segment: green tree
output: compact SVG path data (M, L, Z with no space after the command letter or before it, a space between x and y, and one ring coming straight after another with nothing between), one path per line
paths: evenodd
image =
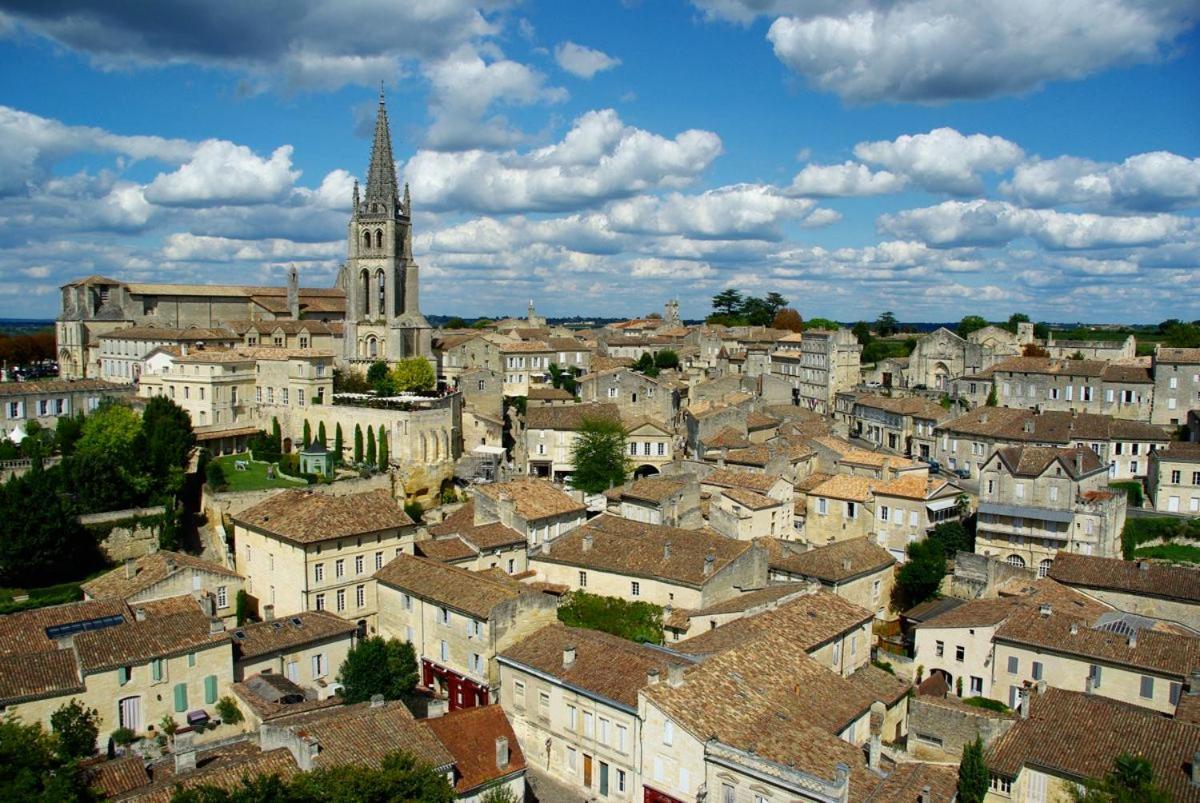
M190 417L185 410L167 397L155 396L148 400L141 416L141 431L137 448L151 477L156 478L157 489L160 494L168 495L176 493L183 486L184 472L196 441Z
M360 640L349 652L338 673L338 682L343 685L342 696L347 703L365 702L377 693L389 700L404 699L412 693L418 681L418 672L415 652L411 643L393 638L386 640L378 635Z
M436 376L432 364L426 359L419 357L400 360L389 375L397 390L401 392L419 391L432 389L436 383Z
M624 483L629 475L629 465L625 455L627 434L620 421L607 418L591 417L582 420L572 454L574 469L570 482L574 488L590 493L599 493Z
M986 320L980 316L976 315L968 315L961 320L957 328L957 334L961 337L966 338L970 333L986 327L988 324Z
M662 607L655 604L593 594L577 590L566 595L558 609L558 619L566 625L603 631L636 642L662 643Z
M455 316L448 319L442 326L443 329L463 329L467 328L467 323L463 318Z
M25 475L12 478L0 488L0 585L38 586L62 581L83 574L81 570L97 564L100 559L95 539L78 521L78 509L68 494L80 492L61 465L47 470L36 465Z
M935 596L946 573L946 563L942 545L937 541L927 539L911 543L907 546L908 560L897 572L895 589L897 608L904 610Z
M957 552L974 552L974 540L960 521L946 521L936 525L928 537L942 546L944 557L948 560L952 560Z
M1050 330L1049 325L1043 322L1037 322L1034 327L1034 337L1041 340L1046 340L1049 338Z
M225 488L227 481L224 471L220 463L215 460L209 460L205 468L206 481L211 491L219 491Z
M245 624L248 618L248 610L249 606L248 597L244 590L239 590L235 597L235 615L237 626L240 627Z
M742 294L734 288L729 288L712 297L712 307L715 313L719 315L730 316L737 314L741 311L744 301Z
M1013 313L1003 328L1016 335L1019 323L1026 323L1030 322L1029 316L1023 313Z
M1112 769L1102 779L1085 783L1082 790L1072 789L1072 798L1080 803L1167 803L1172 800L1171 795L1154 783L1154 770L1148 759L1128 753L1122 753L1115 758Z
M389 373L389 368L387 362L382 360L377 360L369 366L366 377L368 384L374 386L387 377Z
M312 442L312 438L311 425L306 418L303 423L303 448L308 449Z
M479 318L471 324L471 328L478 329L485 329L493 325L493 321L486 318Z
M382 471L386 471L389 465L388 442L386 430L381 426L378 435L379 442L378 453L378 468Z
M57 420L55 436L55 446L59 453L65 456L73 454L77 443L82 435L84 417L81 413L73 416L64 416Z
M998 400L995 386L994 384L990 389L985 401L985 406L992 407L998 406Z
M804 325L805 330L815 329L816 330L826 330L835 331L840 328L840 324L830 319L817 317L809 319Z
M321 421L318 426L317 440L322 446L326 447L328 446L326 429L324 421Z
M354 436L354 465L362 464L363 456L363 434L360 424L356 424Z
M242 714L235 698L231 696L225 696L220 699L216 705L216 711L223 724L238 724L244 720L244 715Z
M344 450L343 433L340 423L335 424L334 455L334 461L339 464L343 461L344 457L343 450Z
M365 435L366 444L365 462L370 466L375 466L377 463L377 449L373 426L369 424Z
M851 330L861 346L865 346L872 342L872 336L869 325L866 322L860 321L851 326Z
M654 360L652 356L649 352L642 352L642 353L636 362L633 367L634 370L643 373L654 367Z
M282 434L279 422L276 417L272 417L271 444L274 451L275 460L277 460L282 453Z
M95 796L81 782L74 762L63 760L56 740L44 730L40 723L24 724L16 714L0 718L0 799L14 801L45 801L56 803L94 800Z
M984 760L983 744L981 738L977 736L974 741L964 744L959 767L957 789L957 803L982 803L988 791L990 783L989 773Z
M481 803L522 803L508 785L492 787L481 798Z
M654 358L654 363L655 367L663 370L674 369L678 369L680 362L678 353L672 350L665 349L658 352Z
M789 301L780 294L776 292L769 292L763 300L769 313L769 319L773 320L775 316L787 306Z
M424 509L420 502L413 500L404 504L404 511L414 523L418 523L422 522Z
M85 419L81 436L76 445L76 452L91 455L121 455L128 460L135 454L134 446L141 431L141 420L129 407L116 403L111 403L102 406Z
M899 332L899 325L894 313L890 311L886 311L880 315L875 324L875 330L880 337L888 337Z
M95 751L99 730L99 713L95 708L88 708L73 698L69 702L64 704L51 714L51 728L57 739L59 756L65 760L91 756Z

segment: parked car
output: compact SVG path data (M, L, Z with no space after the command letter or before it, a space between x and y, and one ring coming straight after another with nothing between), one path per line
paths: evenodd
M940 473L941 469L940 464L938 461L930 459L925 460L929 467L929 471L934 474Z
M954 475L961 479L969 479L971 474L969 469L965 468L958 468L953 471Z

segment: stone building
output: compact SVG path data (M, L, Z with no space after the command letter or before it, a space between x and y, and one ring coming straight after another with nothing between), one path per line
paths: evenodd
M134 326L113 331L99 336L100 377L106 381L117 383L136 384L140 377L145 357L158 348L172 346L178 349L186 346L193 349L199 346L226 348L239 344L243 340L235 331L223 327L215 328L189 327L185 329L151 326Z
M1133 614L1176 622L1196 632L1200 632L1200 570L1190 566L1147 561L1130 561L1077 554L1063 553L1056 558L1049 576L1060 584L1070 587L1102 603Z
M94 411L105 399L128 399L132 394L131 386L95 379L80 380L48 380L0 383L0 404L3 408L0 418L0 437L9 437L18 431L25 432L30 422L36 422L44 428L54 429L59 418Z
M1182 513L1200 517L1200 443L1171 442L1166 448L1153 451L1148 459L1149 469L1147 488L1150 499L1156 510L1172 513Z
M1188 411L1200 409L1200 348L1174 348L1157 346L1154 359L1154 401L1150 421L1154 424L1167 427L1176 427L1187 424Z
M836 331L812 330L804 332L797 344L795 336L784 336L778 342L779 348L771 353L771 373L789 383L794 390L794 403L821 414L828 414L832 412L834 398L838 392L857 385L860 380L860 367L862 347L849 329L842 328Z

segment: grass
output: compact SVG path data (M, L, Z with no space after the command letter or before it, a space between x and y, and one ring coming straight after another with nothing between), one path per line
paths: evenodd
M1134 557L1166 560L1175 563L1181 563L1200 564L1200 547L1184 544L1170 543L1166 544L1137 548L1134 553Z
M214 459L221 465L229 491L246 491L276 488L291 488L307 485L305 481L288 479L278 475L272 479L267 476L267 463L251 461L245 455L228 455ZM235 463L240 460L246 461L246 470L236 470Z
M975 696L962 699L965 704L1001 713L1009 713L1010 709L1002 702L988 698L979 696Z
M112 567L104 567L80 579L48 586L28 589L14 588L0 588L0 614L7 614L27 610L78 601L83 599L81 584L109 571ZM14 597L27 594L29 599L21 602L14 602Z

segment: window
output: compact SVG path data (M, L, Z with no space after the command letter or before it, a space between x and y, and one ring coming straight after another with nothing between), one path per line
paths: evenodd
M358 585L356 588L356 604L359 609L365 607L365 585Z
M1019 674L1019 660L1017 656L1009 656L1007 663L1007 670L1009 674Z
M325 609L325 593L318 593L315 598L315 609L320 611Z
M631 581L631 596L640 596L640 583L637 581Z
M382 569L383 565L383 551L375 552L375 561L374 565L376 570Z
M970 691L973 696L978 696L983 694L983 678L976 676L970 676Z
M548 692L543 691L539 692L538 709L538 715L540 719L548 720L549 714L550 696Z
M403 606L404 610L408 611L412 611L413 607L413 598L407 594L403 594Z
M440 661L447 662L449 658L448 642L444 640L440 640Z
M323 582L324 576L324 563L318 563L314 565L314 580L317 584Z
M594 715L590 712L585 711L583 714L583 732L585 737L592 737L594 734Z
M827 511L827 500L823 497L817 499L818 515L826 515Z
M524 709L525 703L525 682L518 680L514 680L513 692L514 704L519 709Z
M481 655L477 653L472 653L471 655L470 664L471 670L477 674L483 674L483 660Z
M657 456L665 456L665 443L659 442L657 445Z
M609 728L610 724L609 720L600 717L599 722L599 741L603 744L607 744L609 737Z
M328 672L328 657L324 654L319 654L311 656L311 664L312 674L314 678L324 677Z
M178 683L174 688L174 711L178 713L186 712L188 707L187 683Z
M1043 666L1041 662L1035 661L1032 664L1032 674L1034 680L1041 680L1043 677Z
M856 503L847 500L846 505L846 517L851 519L856 518L857 512L857 508Z
M617 791L622 793L626 791L627 783L626 772L621 769L616 769L616 787Z
M337 559L335 562L335 578L341 578L344 576L345 564L345 559Z
M619 752L624 753L626 749L627 729L625 725L618 724L616 727L616 748Z
M880 507L880 520L886 522L889 520L889 511L888 507L884 505Z
M961 645L957 645L955 648L955 658L956 662L963 662L965 659L965 647Z
M337 589L335 597L336 601L335 603L337 612L341 612L345 610L345 589Z
M354 558L355 566L355 571L356 575L361 575L364 571L364 555L359 555Z
M663 735L663 744L667 746L673 745L674 735L674 724L672 720L667 720L664 722Z
M163 680L164 670L164 662L162 658L156 658L151 660L151 673L153 682L158 682Z
M842 645L842 641L836 641L833 646L833 664L840 666L841 662Z
M935 642L935 652L937 657L944 657L944 642L940 640Z
M587 575L586 571L579 571L579 584L581 588L587 588Z
M637 442L629 442L629 452L630 456L637 456Z
M690 788L690 774L687 768L681 766L679 769L679 788L685 791Z
M227 586L219 586L216 590L217 608L222 609L228 607Z
M575 731L577 728L577 708L572 705L567 705L568 721L568 727L571 731Z
M1092 688L1099 688L1101 684L1101 667L1097 665L1090 665L1088 678L1091 680Z
M1142 676L1140 682L1140 697L1147 699L1152 699L1154 695L1154 678L1149 676Z
M722 792L721 803L736 803L735 792L734 788L731 784L723 783L722 786Z
M1176 682L1169 683L1169 701L1171 705L1177 705L1179 701L1181 690L1181 684Z
M438 620L441 625L450 625L450 613L448 609L444 607L440 607L438 610Z

